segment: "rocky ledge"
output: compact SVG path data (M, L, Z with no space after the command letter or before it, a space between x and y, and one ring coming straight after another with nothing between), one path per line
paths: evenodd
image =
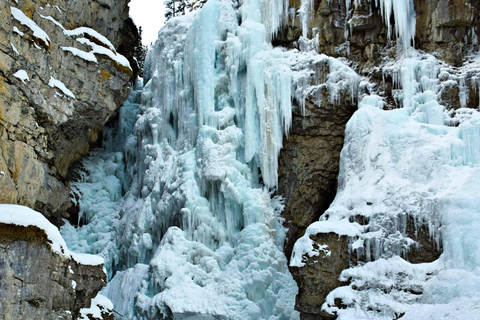
M96 295L106 283L107 278L103 268L103 259L96 256L76 254L69 252L56 227L51 224L39 213L22 206L10 205L0 205L0 319L76 319L81 316L102 317L106 319L113 318L112 311L104 307L98 307L95 301L102 301ZM91 301L95 297L94 305L91 307ZM108 302L103 304L108 306Z

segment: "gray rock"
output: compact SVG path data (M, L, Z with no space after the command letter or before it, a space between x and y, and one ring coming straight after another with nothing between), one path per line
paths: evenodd
M55 253L51 250L48 238L43 230L34 226L24 227L0 223L0 319L46 319L76 319L81 308L90 307L90 301L106 283L106 275L103 271L103 265L92 266L82 265L71 259Z
M66 181L70 166L89 150L90 143L95 141L104 124L112 117L128 95L129 81L134 74L132 70L103 55L95 55L98 63L85 60L61 48L70 47L89 52L91 48L77 41L75 36L66 35L58 24L69 30L79 27L89 27L106 37L132 61L133 45L138 39L138 32L128 16L128 1L101 0L54 1L49 3L39 0L0 1L0 108L0 171L6 173L0 178L1 202L25 205L41 211L55 224L61 224L61 218L68 218L69 196L69 186ZM50 40L45 42L29 28L13 17L11 7L18 8L47 34ZM74 99L60 89L49 85L52 77L62 82L73 94ZM29 79L23 81L13 74L24 69ZM97 43L102 43L88 35L79 35Z

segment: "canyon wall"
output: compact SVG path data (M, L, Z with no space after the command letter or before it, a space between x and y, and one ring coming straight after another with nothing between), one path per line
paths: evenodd
M71 165L88 152L90 143L95 142L103 126L116 112L128 95L130 80L136 76L138 69L133 59L133 47L138 39L138 31L128 15L128 1L101 0L59 1L1 0L0 5L0 17L3 22L0 29L0 202L25 205L40 211L58 226L63 218L68 218L69 198L68 171Z

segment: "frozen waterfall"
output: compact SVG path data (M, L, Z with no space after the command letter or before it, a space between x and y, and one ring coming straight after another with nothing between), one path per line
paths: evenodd
M95 152L83 162L85 174L75 186L82 221L88 222L77 229L68 224L61 229L70 246L79 251L98 253L105 257L109 283L104 292L113 302L117 311L129 319L187 318L206 319L297 319L299 314L293 309L297 287L289 272L283 250L284 232L279 214L283 207L281 198L273 197L268 188L277 185L277 160L283 137L291 123L292 72L290 53L280 49L273 49L269 42L279 27L287 22L287 1L246 1L239 7L227 0L210 0L200 12L172 19L161 30L157 41L148 53L145 69L144 88L138 83L120 112L118 131L105 131L105 150Z
M393 110L384 110L386 102L375 90L361 99L358 110L347 124L345 144L342 151L338 193L333 203L321 218L307 229L306 235L295 243L291 266L304 266L305 257L320 255L319 250L314 248L309 235L324 232L333 232L350 237L350 251L367 261L342 272L339 280L348 281L350 285L338 288L331 292L322 308L331 313L336 313L341 320L364 319L480 319L480 271L480 239L475 231L480 224L480 203L478 196L480 173L480 109L465 109L465 80L473 81L473 88L477 87L475 74L479 71L480 55L472 56L463 68L456 69L438 60L432 55L419 52L411 47L415 31L415 14L412 0L378 0L374 3L380 7L387 28L388 36L392 35L391 16L395 22L395 34L400 47L395 60L385 62L381 67L383 74L393 79L393 96L396 106ZM433 263L412 264L400 258L418 243L406 234L406 218L413 218L416 227L426 225L437 248L443 247L443 254ZM449 110L439 102L441 91L453 84L460 86L459 100L462 107L457 110ZM357 216L365 217L368 224L363 226L353 222ZM338 297L347 308L339 309L335 302ZM346 1L351 6L357 6L359 1ZM328 252L328 246L320 246L324 252Z
M305 257L318 255L308 235L318 232L333 232L350 236L350 250L368 262L343 271L340 278L351 283L331 292L322 309L339 314L339 319L391 319L400 315L414 320L417 314L434 315L435 319L455 319L448 313L459 308L472 319L479 318L480 244L475 228L480 222L480 205L477 188L480 175L480 111L465 108L467 75L474 70L480 72L480 58L475 58L463 69L452 68L431 55L414 50L415 12L412 0L374 0L386 24L388 37L398 41L396 60L386 61L381 67L384 76L393 79L393 110L384 109L387 103L378 87L359 75L345 61L317 53L319 43L307 37L314 1L302 0L298 15L304 33L298 43L301 51L273 48L270 42L278 30L295 18L296 12L288 8L288 1L246 0L238 4L228 0L209 0L199 12L171 19L161 30L147 57L144 83L137 83L121 110L116 128L104 131L104 149L95 151L83 163L83 174L73 187L80 212L81 227L65 224L61 232L72 250L103 255L110 282L102 293L113 301L116 310L127 319L299 319L294 307L297 287L289 272L283 249L285 233L280 215L283 205L281 197L272 197L272 190L277 184L278 155L291 125L293 100L303 109L308 96L318 107L322 107L322 92L327 92L330 103L341 103L345 96L360 106L347 125L345 145L342 151L338 193L332 205L295 245L292 266L302 266ZM416 226L427 225L432 241L444 250L441 258L433 263L413 265L398 257L418 244L405 233L407 216L413 218ZM440 92L453 83L459 83L462 108L452 112L440 103ZM351 222L357 214L368 218L368 226ZM358 0L347 0L347 11L359 4ZM335 307L335 298L341 298L347 309Z

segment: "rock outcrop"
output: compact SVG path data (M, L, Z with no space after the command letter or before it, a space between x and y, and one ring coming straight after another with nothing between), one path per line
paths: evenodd
M309 32L308 37L312 38L318 35L319 43L319 52L336 57L345 57L359 64L359 71L365 70L380 63L382 58L388 54L393 58L395 50L388 38L388 32L380 10L377 6L377 1L365 0L354 1L350 0L313 0L313 9L310 15L308 28ZM443 60L455 65L460 64L468 53L478 46L477 33L480 23L480 2L472 0L414 0L415 10L417 15L416 22L415 47L428 52L434 52ZM301 35L301 20L297 18L277 36L276 43L292 47ZM290 6L299 12L301 0L290 0ZM395 40L395 32L392 31L391 40ZM349 11L347 14L347 3L349 3Z
M40 211L58 226L63 218L68 218L68 209L70 205L67 177L70 166L89 150L89 144L95 141L104 124L108 121L127 97L129 82L138 70L134 64L132 45L138 37L138 32L128 16L128 1L100 0L57 1L34 0L0 1L0 98L0 203L13 203L25 205Z
M306 100L305 115L301 114L299 107L294 110L292 125L288 138L284 139L283 146L279 158L279 183L278 190L285 198L285 208L282 215L285 219L285 225L288 229L285 250L286 257L290 258L293 246L296 240L303 235L306 228L314 221L318 220L320 216L328 207L334 198L336 193L340 154L344 140L345 125L356 109L356 104L345 100L339 105L328 103L328 99L324 97L322 107L317 106L310 100ZM344 98L348 92L343 92Z
M330 253L327 255L321 254L318 256L310 258L306 261L304 267L291 267L290 270L299 287L299 292L296 298L296 302L295 309L301 312L301 319L306 320L313 320L334 319L335 317L321 310L322 305L330 291L344 284L339 279L341 272L345 269L349 267L349 261L348 236L340 236L334 233L326 233L309 237L317 244L327 244Z
M70 258L52 251L49 240L45 231L36 226L22 226L0 223L0 319L76 319L80 314L81 308L90 306L90 301L106 283L106 276L101 265L83 265Z

